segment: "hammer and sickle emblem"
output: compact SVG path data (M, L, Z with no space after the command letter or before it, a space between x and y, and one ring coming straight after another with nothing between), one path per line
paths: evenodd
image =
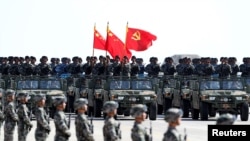
M134 40L140 40L141 36L140 38L140 32L138 31L136 31L132 36L131 38Z

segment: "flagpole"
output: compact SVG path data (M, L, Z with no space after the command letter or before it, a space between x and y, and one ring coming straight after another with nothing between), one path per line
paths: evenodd
M107 28L106 31L107 29L106 33L107 31L106 39L106 43L107 41L109 30L109 22L107 22ZM106 57L107 55L107 45L105 43Z
M96 22L94 25L94 39L95 39L96 26ZM94 56L94 41L93 42L93 47L92 52L92 56Z
M126 49L126 44L127 38L128 26L128 21L126 27L125 39L124 46L124 50ZM123 50L123 55L124 57L124 52Z

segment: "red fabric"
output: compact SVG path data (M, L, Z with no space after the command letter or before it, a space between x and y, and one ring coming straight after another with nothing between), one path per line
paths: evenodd
M127 48L133 50L138 51L142 51L147 50L151 45L152 47L152 41L154 41L158 38L156 36L151 33L148 32L144 30L133 28L129 28L127 29L126 46Z
M106 42L102 35L95 29L94 30L94 39L93 46L95 49L106 50L105 47L105 42Z
M130 59L132 55L132 53L126 48L124 44L112 31L108 30L106 40L106 45L105 43L107 51L109 52L113 59L114 58L118 55L121 59L125 56L126 56Z

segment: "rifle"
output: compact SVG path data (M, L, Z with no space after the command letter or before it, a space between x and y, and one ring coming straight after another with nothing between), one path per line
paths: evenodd
M93 135L94 131L93 118L92 114L91 112L91 117L90 121L91 125L90 126L90 130Z
M184 141L187 141L187 137L186 128L184 128Z
M118 122L118 124L116 128L116 132L119 138L122 139L122 137L120 127L120 122Z
M150 132L149 141L153 141L152 132L152 121L150 121L150 125L149 132Z
M68 127L70 130L71 120L71 110L69 111L68 120Z

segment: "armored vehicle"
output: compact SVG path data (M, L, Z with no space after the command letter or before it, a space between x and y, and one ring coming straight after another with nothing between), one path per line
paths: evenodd
M29 101L28 106L31 110L33 109L35 105L34 105L33 101L35 101L33 99L35 95L41 93L46 94L46 107L45 107L47 111L53 119L54 111L54 109L52 101L53 98L59 96L65 96L67 88L67 83L65 79L55 78L51 77L20 77L15 79L14 90L16 90L16 94L17 94L24 91L28 92L31 98Z
M190 89L192 89L191 94L191 101L192 119L198 119L200 114L200 119L203 120L208 120L208 116L215 116L216 112L220 114L225 113L231 113L237 115L239 114L242 121L247 121L249 116L249 108L248 101L249 97L244 86L244 80L241 78L224 78L226 79L218 78L200 78L197 80L190 81Z
M157 114L157 96L155 91L155 87L153 84L153 80L149 78L143 78L139 79L126 77L120 77L118 78L110 78L108 79L103 92L104 100L105 101L111 100L116 101L119 103L119 107L117 111L118 115L122 115L129 116L130 114L130 109L133 105L138 104L143 104L147 105L149 118L151 120L156 120Z

